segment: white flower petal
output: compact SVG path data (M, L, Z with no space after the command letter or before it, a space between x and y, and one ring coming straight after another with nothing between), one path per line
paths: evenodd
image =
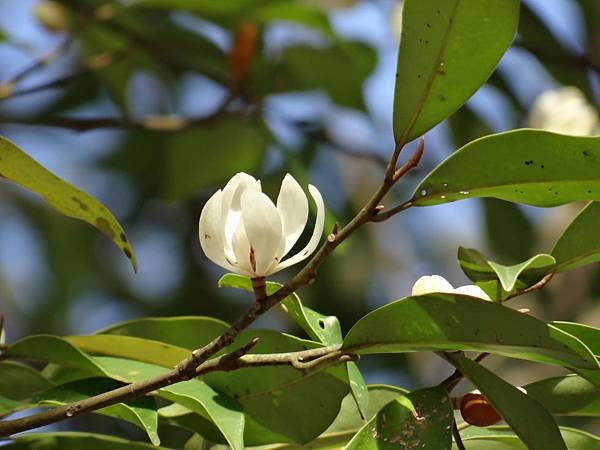
M466 295L486 300L491 300L487 293L486 294L479 286L475 285L467 285L456 288L454 292L458 294Z
M277 200L277 208L282 219L283 231L285 242L284 255L288 253L301 235L305 227L308 217L308 200L303 190L296 180L288 173L283 179L280 191Z
M223 190L222 213L222 221L224 225L224 235L225 253L230 259L234 258L234 253L232 247L232 242L233 236L241 220L241 205L240 200L243 193L248 190L260 191L260 182L255 179L246 173L240 172L230 179Z
M430 276L423 276L418 279L414 284L412 288L412 296L423 295L433 293L453 293L454 290L451 284L444 278L438 275L432 275Z
M254 252L253 258L254 262L256 276L262 276L267 275L270 267L272 267L274 262L280 260L282 256L285 243L281 218L277 209L271 200L264 193L253 190L246 190L241 197L242 219L248 241Z
M204 252L209 259L218 265L229 270L233 270L233 266L227 261L225 256L223 239L222 206L223 193L219 189L206 203L201 213L199 224L199 238L201 246Z
M309 185L309 191L317 207L317 213L314 230L310 240L304 249L293 256L285 260L274 269L273 272L281 270L299 262L305 259L314 252L320 241L323 232L325 216L325 207L323 199L317 188L312 185Z
M236 273L248 276L253 276L254 272L252 268L252 264L250 258L250 245L242 219L239 223L237 228L234 233L232 241L232 250L235 256L236 264L235 262Z

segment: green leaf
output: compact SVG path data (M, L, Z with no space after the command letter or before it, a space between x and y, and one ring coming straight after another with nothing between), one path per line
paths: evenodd
M246 414L245 441L247 445L257 445L289 442L302 444L313 440L327 428L337 415L342 399L350 392L346 366L341 364L316 372L305 372L299 371L290 366L281 366L246 368L230 372L213 372L205 375L203 379L215 389L238 401ZM269 330L257 330L249 329L241 333L234 345L223 350L229 352L256 337L260 340L250 353L262 354L299 351L319 347L319 344Z
M582 200L600 200L600 138L567 136L538 130L520 129L484 137L473 141L455 152L434 169L418 186L411 200L415 206L425 206L445 203L475 197L491 197L536 206L549 207Z
M75 346L86 353L124 358L155 364L165 367L172 367L191 355L190 351L186 349L161 342L152 340L128 336L124 336L101 334L100 335L78 336L71 336L63 338L68 342Z
M142 397L132 400L103 408L94 412L109 416L129 422L139 427L146 432L153 445L160 445L160 440L157 432L158 420L158 414L156 410L156 402L151 397ZM84 380L80 380L53 388L31 400L35 403L46 405L60 406L85 399L123 386L123 384L106 378L89 378Z
M166 144L165 180L164 189L168 197L172 199L182 198L197 193L200 189L223 183L229 179L231 175L241 171L256 171L260 167L269 138L267 131L261 123L231 116L217 119L204 126L200 126L174 134Z
M591 202L584 208L579 213L566 229L556 243L551 253L557 259L557 264L556 271L562 271L593 263L600 261L600 233L598 233L598 225L600 222L600 202Z
M353 362L349 362L346 364L349 383L351 392L360 413L361 417L366 418L369 405L369 397L367 385L357 365Z
M600 328L598 328L578 323L559 321L554 321L551 325L577 338L586 345L597 358L600 358Z
M573 367L597 369L598 365L594 357L579 340L533 317L496 303L455 294L442 294L438 293L405 298L391 303L370 313L358 321L351 329L345 339L343 347L348 352L362 354L441 350L465 350L495 353L534 361Z
M507 266L489 260L482 254L476 250L459 247L457 258L462 270L470 279L479 285L490 297L500 301L512 293L526 289L541 280L547 273L551 272L556 261L552 256L545 254L539 254L519 264Z
M53 432L51 433L34 433L22 435L13 438L10 442L3 446L3 449L12 450L79 450L87 448L95 450L168 450L167 448L154 446L140 442L132 441L105 435L88 433L66 432Z
M447 359L467 378L477 387L526 445L530 450L568 450L551 414L536 401L532 399L515 387L474 361L458 354L446 354Z
M203 381L194 379L164 387L157 391L157 395L182 405L212 422L233 449L243 449L244 415L238 403L229 397L218 392ZM107 357L95 357L94 359L112 378L129 383L145 380L162 374L168 369L164 367L126 359Z
M91 358L83 352L65 340L56 336L46 335L36 335L24 338L14 343L6 350L4 354L9 357L15 357L28 358L55 363L60 365L79 370L91 375L102 376L108 376L107 372Z
M405 448L419 448L423 445L440 450L450 449L452 440L451 435L451 428L453 421L452 405L444 388L436 387L411 392L392 401L367 423L361 429L343 449L348 450L381 450Z
M508 426L493 426L485 428L473 427L468 428L461 432L463 436L463 441L468 443L468 450L510 450L514 449L527 450L527 448ZM583 431L565 427L560 427L561 434L568 448L575 450L597 450L600 441L597 437Z
M517 27L519 8L519 0L450 0L442 2L435 0L406 0L404 5L401 43L399 51L394 103L394 135L397 142L405 143L421 135L457 110L489 77L502 56L513 40Z
M575 416L591 416L600 417L600 389L596 386L585 379L577 375L567 375L569 376L555 377L542 380L524 386L528 395L536 400L550 412L556 414Z
M64 215L88 222L110 238L124 253L130 260L134 270L138 270L134 253L121 226L109 210L101 203L93 197L58 177L43 167L10 141L0 136L0 177L11 181L43 197L45 201Z
M54 386L49 381L38 372L27 366L13 362L7 361L0 361L0 395L9 399L16 400L21 400L29 398L36 394L46 390Z
M327 15L320 9L308 4L289 2L267 2L265 6L256 5L252 10L251 14L249 14L248 19L255 21L259 24L266 25L274 21L279 21L292 22L312 28L331 38L336 36L329 22Z
M180 317L134 319L114 325L98 332L102 334L128 336L159 341L175 346L191 350L204 346L227 330L230 325L215 318L198 316L178 316Z
M296 293L293 293L281 302L281 307L307 334L312 339L320 342L326 345L333 345L342 343L342 335L339 320L334 316L325 316L303 305L300 299ZM235 274L225 274L218 282L219 287L229 287L243 289L252 292L253 290L250 278ZM274 282L266 282L267 294L271 295L284 285Z

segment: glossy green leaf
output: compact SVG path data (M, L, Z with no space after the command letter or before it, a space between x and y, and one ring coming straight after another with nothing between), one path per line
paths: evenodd
M481 365L474 361L458 354L452 353L445 356L467 378L477 387L526 445L530 450L568 450L561 436L557 425L552 415L537 402Z
M65 340L86 353L124 358L155 364L165 367L172 367L192 354L189 350L153 340L127 336L112 335L100 334L101 335L75 336L66 337Z
M488 352L535 361L572 367L597 369L598 365L594 357L579 340L533 317L496 303L455 294L430 294L421 296L409 297L393 302L370 313L358 321L351 329L345 339L343 347L349 352L362 354L441 350L467 350Z
M45 201L64 215L85 221L92 225L111 239L124 253L130 260L133 267L138 268L133 251L121 226L109 210L101 203L93 197L58 177L43 167L14 144L5 138L0 137L0 178L4 178L17 184L43 197Z
M458 251L458 260L462 270L469 278L476 283L493 298L497 300L504 300L509 294L526 289L541 280L554 266L555 260L552 256L545 254L539 254L521 263L510 266L506 266L487 259L484 255L474 249L468 249L460 247Z
M421 448L424 443L428 447L441 450L450 449L452 440L451 435L451 428L453 421L453 412L451 402L445 389L441 387L436 387L411 392L390 402L377 415L367 422L344 448L346 450L389 450L401 448Z
M103 376L109 375L91 358L73 345L61 338L49 335L36 335L27 337L18 341L11 345L5 353L8 357L16 357L33 359L55 363L64 366L84 372L90 375Z
M519 0L450 0L442 2L434 0L405 0L403 13L402 34L399 52L394 103L394 134L397 142L405 143L421 135L454 112L485 82L512 41L517 28L519 5Z
M463 440L467 445L468 450L511 450L515 449L524 450L528 449L509 427L505 426L493 426L485 428L471 427L461 432L463 436ZM592 434L579 430L567 427L560 427L561 434L568 448L572 450L596 450L600 443L600 439Z
M181 316L177 317L151 318L134 319L120 323L99 331L100 334L118 335L135 337L163 342L173 346L185 348L191 350L202 347L220 335L228 329L228 324L215 318L198 316Z
M227 396L220 393L201 380L194 379L164 387L157 391L157 395L180 404L211 421L226 440L233 449L243 449L244 415L238 403ZM94 360L108 373L116 380L130 382L142 381L166 372L167 368L132 360L108 357L95 357Z
M151 397L142 397L121 403L97 410L96 412L132 423L146 432L153 445L160 445L160 440L157 432L158 422L158 414L156 410L156 402ZM35 397L32 402L44 405L60 406L82 400L120 387L124 384L105 378L90 378L84 380L80 380L53 388Z
M49 433L34 433L22 435L14 438L2 448L9 450L80 450L84 449L103 450L169 450L164 447L159 447L143 443L100 434L69 432L53 432Z
M557 259L557 271L567 270L600 261L600 233L598 233L598 224L600 224L600 202L591 202L584 208L579 213L566 229L556 243L551 253Z
M0 361L0 396L14 400L20 400L29 398L52 387L52 383L50 382L37 371L27 366L13 362L7 361Z
M535 399L551 413L556 414L578 416L591 416L600 417L600 388L581 377L576 375L570 375L566 376L550 378L538 381L524 386L529 396Z
M554 321L552 325L573 336L574 336L584 343L597 358L600 358L600 328L598 328L578 323L559 321Z
M174 134L166 144L166 153L164 189L168 198L180 198L195 194L203 188L220 184L226 182L235 172L246 171L251 172L255 171L260 167L269 138L267 132L262 124L239 117L232 116L214 120L205 126L200 126Z
M491 197L536 206L549 207L582 200L600 200L600 179L597 174L600 169L600 138L567 136L538 130L520 129L492 135L473 141L455 152L434 169L418 186L411 201L417 206L435 205L475 197Z
M366 419L369 403L369 397L367 385L357 365L353 362L348 362L346 365L350 389L362 417Z

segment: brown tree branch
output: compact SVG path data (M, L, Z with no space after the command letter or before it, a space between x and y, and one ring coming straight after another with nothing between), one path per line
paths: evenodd
M264 279L252 280L256 298L251 308L235 323L221 335L202 348L194 350L189 357L182 361L172 370L153 378L130 384L83 400L18 419L0 421L0 437L36 428L63 420L144 395L160 388L196 377L204 364L215 354L232 343L239 334L259 317L301 287L311 283L316 276L316 270L329 254L358 228L368 222L378 213L380 202L393 186L408 170L398 169L402 175L397 176L398 172L396 168L398 157L405 143L398 142L387 167L384 181L371 198L349 223L338 232L330 234L324 243L303 268L286 284L273 294L267 296L264 290ZM344 354L339 348L316 351L325 353L309 361L295 359L292 365L303 370L312 369L321 365L351 360L354 356ZM231 355L222 362L226 368L230 368L249 360L242 355L235 358ZM411 158L417 164L420 157ZM422 147L417 153L422 153Z

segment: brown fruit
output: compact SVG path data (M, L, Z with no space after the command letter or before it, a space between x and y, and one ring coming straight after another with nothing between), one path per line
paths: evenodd
M482 394L476 393L467 393L461 398L460 405L461 414L466 423L480 427L486 427L497 423L502 420L501 416Z

